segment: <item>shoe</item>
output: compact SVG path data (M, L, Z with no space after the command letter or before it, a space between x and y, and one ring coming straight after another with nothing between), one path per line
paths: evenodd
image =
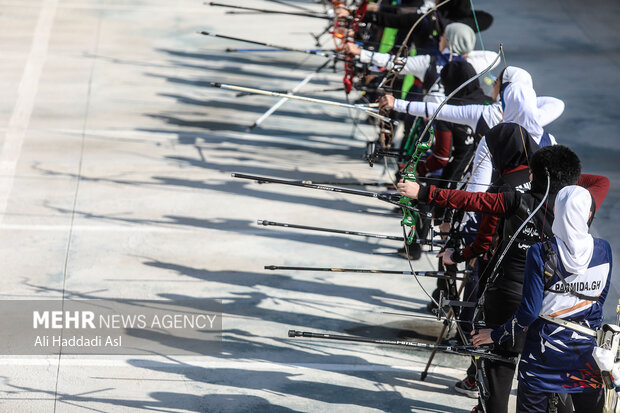
M422 250L421 246L418 244L412 244L412 245L408 247L409 257L407 254L407 250L405 247L398 249L398 255L404 258L412 260L416 260L420 259Z
M479 398L479 393L474 379L467 377L461 381L457 382L454 386L455 391L468 397L473 398Z

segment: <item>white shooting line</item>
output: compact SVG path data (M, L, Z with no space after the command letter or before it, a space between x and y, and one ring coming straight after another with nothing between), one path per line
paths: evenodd
M54 0L44 0L35 29L29 55L18 87L16 104L11 115L0 154L0 224L3 221L14 182L14 178L23 143L29 123L38 89L40 79L47 55L50 36L58 1Z

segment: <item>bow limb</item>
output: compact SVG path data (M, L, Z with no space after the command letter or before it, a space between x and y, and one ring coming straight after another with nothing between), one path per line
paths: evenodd
M483 70L460 85L454 90L439 104L437 108L428 120L424 129L419 136L420 141L429 132L434 121L445 104L461 90L470 83L478 79L490 71L497 64L503 53L503 47L501 43L497 57L492 61L490 65ZM415 181L415 169L419 161L420 157L425 151L430 149L434 135L431 133L426 141L421 141L416 144L416 151L411 159L403 169L403 176L407 179ZM420 154L417 152L423 150Z
M472 318L472 325L477 321L480 311L484 308L486 292L487 292L489 287L493 285L498 276L497 270L499 269L502 262L516 239L521 232L530 221L548 200L550 189L550 176L547 170L546 173L547 184L544 196L536 207L526 218L510 238L503 250L499 254L499 251L493 255L498 257L494 264L492 271L489 273L487 282L485 288L478 301ZM518 125L521 132L521 138L525 146L525 139L521 130L522 126ZM500 44L500 50L499 55L503 55L503 50ZM508 66L504 55L505 68ZM541 237L541 241L544 234L542 232ZM529 157L526 156L529 164ZM546 219L546 213L544 219Z
M504 45L500 44L498 54L491 64L483 70L460 85L447 96L439 105L427 122L426 126L424 130L420 136L424 136L424 135L431 127L433 122L437 117L443 106L453 97L461 90L466 86L472 82L478 79L490 71L498 62L500 60L503 53L503 46Z
M548 199L550 187L550 177L547 172L547 184L546 191L542 199L538 205L524 221L511 237L509 241L495 262L493 269L489 275L485 288L478 301L472 317L472 325L477 321L480 311L484 308L486 292L487 292L489 287L492 286L497 276L497 271L507 253L516 239L523 229L545 203Z
M440 7L451 1L452 0L446 0L438 4L437 4L419 17L410 29L394 57L393 60L394 65L384 80L379 86L380 89L385 82L391 90L393 88L394 82L404 67L404 63L400 62L400 60L408 51L408 47L407 45L414 31L421 22L429 15L434 12Z
M470 83L476 80L491 70L502 56L503 47L500 43L500 47L498 55L489 66L482 71L466 81L458 87L444 99L433 114L429 119L423 132L419 135L421 140L431 129L429 129L438 115L442 107L457 93ZM416 142L416 150L411 159L403 169L402 173L403 179L416 182L415 169L423 153L430 148L432 144L433 134L429 132L429 139L422 141ZM403 207L403 219L401 223L406 241L405 248L409 257L409 245L412 243L406 240L412 240L415 233L415 217ZM411 199L404 196L399 201L404 205L411 205ZM427 293L426 293L439 308L439 311L442 311L435 299ZM410 233L407 233L405 227L412 223ZM408 257L408 263L413 273L413 265ZM458 334L462 334L461 330Z
M346 25L342 26L340 20L337 16L334 21L334 25L332 31L336 49L338 51L344 49L345 45L353 40L359 29L360 24L364 18L366 14L368 4L368 0L363 0L359 5L352 17L349 18ZM353 57L349 56L345 57L344 66L345 73L343 79L344 88L347 95L351 92L353 85L354 72ZM336 4L343 5L343 3L337 2L333 2Z
M346 37L343 46L354 39L359 29L359 26L366 14L368 4L368 0L364 0L357 8L353 18L350 23L349 30L353 33L345 33ZM353 79L355 75L355 68L353 62L353 57L349 56L345 63L345 74L343 81L345 92L348 95L351 91L353 87Z
M434 12L440 7L451 1L452 0L446 0L438 4L437 4L419 17L410 29L400 47L392 60L394 64L378 87L380 90L385 84L389 90L393 90L395 81L404 67L403 55L408 54L408 47L407 45L413 33L420 23L429 15ZM380 125L380 132L379 141L381 146L386 149L389 149L393 137L394 131L393 125L389 123L383 122ZM386 169L387 167L387 160L386 162Z

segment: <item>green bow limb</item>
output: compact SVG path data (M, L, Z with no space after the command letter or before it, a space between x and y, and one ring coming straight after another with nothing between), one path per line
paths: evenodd
M434 139L434 135L432 125L439 113L442 107L457 93L470 83L474 81L490 71L501 57L503 51L503 47L500 43L498 55L489 66L460 85L454 90L440 103L435 111L427 121L426 126L419 136L420 141L416 143L416 149L408 163L403 169L403 179L414 182L416 181L415 173L417 165L421 157L432 145ZM401 222L401 226L410 228L405 237L407 245L411 245L415 237L415 229L417 222L417 214L414 215L408 208L403 207L403 218ZM404 206L412 206L410 197L400 197L400 203ZM421 141L428 131L429 137L426 141Z
M418 142L410 160L403 171L403 179L407 181L415 182L417 181L415 173L416 173L417 166L423 154L425 154L432 146L434 139L434 133L431 128L428 135L430 137L426 140ZM400 196L399 203L404 206L402 207L403 217L401 221L401 226L410 228L405 233L405 242L409 245L413 244L415 237L415 231L419 219L419 215L411 210L414 200L406 196Z

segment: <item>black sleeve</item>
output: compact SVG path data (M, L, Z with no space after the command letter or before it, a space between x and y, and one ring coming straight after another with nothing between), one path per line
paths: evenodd
M505 214L506 216L513 214L517 209L520 203L520 199L522 194L516 191L512 190L503 191L504 196Z
M364 21L372 23L380 26L397 28L399 30L409 31L411 27L417 20L419 18L419 14L415 13L399 14L376 12L371 12L366 14Z
M380 9L380 13L398 14L399 13L400 13L401 6L385 5L381 4Z

